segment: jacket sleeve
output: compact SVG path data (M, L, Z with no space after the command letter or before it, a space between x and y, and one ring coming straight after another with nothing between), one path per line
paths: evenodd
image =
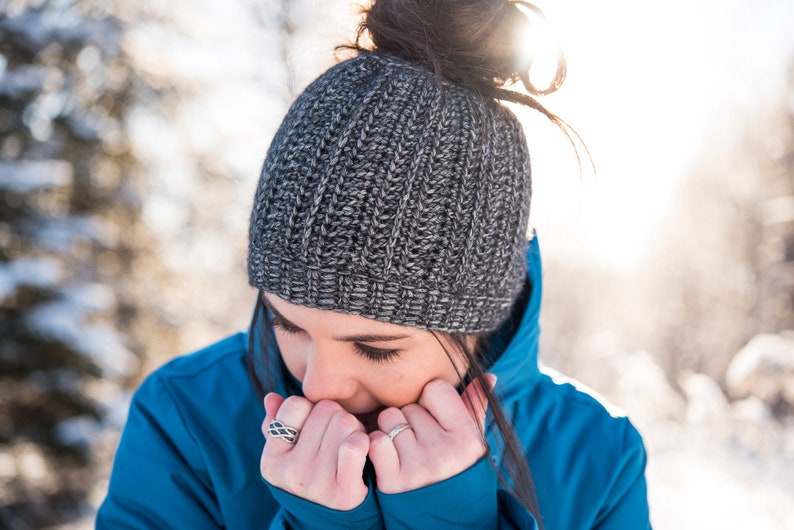
M421 528L448 529L505 529L512 528L530 530L536 530L537 526L535 520L530 513L505 491L498 489L496 474L487 458L483 458L470 468L455 476L440 482L412 491L396 494L377 493L386 530Z
M375 495L371 486L365 500L357 507L348 511L334 510L299 497L278 488L265 481L275 499L281 506L270 527L271 530L289 529L293 530L323 528L329 530L383 530L383 524Z
M156 375L148 378L134 395L129 414L116 454L107 496L97 514L96 525L97 530L110 529L218 529L224 525L202 456L190 432L186 429L178 410L166 387Z
M645 471L647 456L641 437L628 419L624 418L624 431L622 443L621 459L617 467L604 504L599 512L598 517L594 526L594 530L651 529L647 496L647 487L645 479Z

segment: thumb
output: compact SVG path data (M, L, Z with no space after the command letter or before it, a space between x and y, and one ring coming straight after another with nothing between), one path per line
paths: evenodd
M484 389L481 385L480 380L476 378L467 385L461 396L468 411L471 416L479 426L480 430L484 432L485 424L485 418L487 413L488 403ZM485 377L491 389L495 386L497 379L495 375L486 372Z

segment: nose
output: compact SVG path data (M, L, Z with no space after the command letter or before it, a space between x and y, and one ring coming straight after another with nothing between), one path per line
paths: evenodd
M306 398L315 403L324 399L342 402L349 400L355 393L356 385L354 376L348 373L349 370L336 360L331 350L315 347L308 357L302 384L303 392Z

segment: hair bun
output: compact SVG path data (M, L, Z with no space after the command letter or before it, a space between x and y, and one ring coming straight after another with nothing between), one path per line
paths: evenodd
M565 62L559 53L556 76L547 89L539 89L530 82L529 73L534 55L533 50L520 49L530 27L530 19L520 6L543 19L543 13L535 6L526 2L503 0L374 0L359 28L357 45L364 33L368 31L374 50L392 54L425 65L442 77L482 95L502 99L512 99L502 87L507 83L521 80L531 94L540 95L552 92L560 86L565 76Z

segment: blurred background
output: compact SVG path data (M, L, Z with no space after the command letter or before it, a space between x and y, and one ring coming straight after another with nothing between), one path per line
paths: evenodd
M105 493L110 465L132 391L147 373L176 355L196 349L246 326L255 300L244 273L247 221L259 169L270 140L293 97L334 60L333 47L350 39L357 20L357 6L338 0L138 0L0 0L0 529L89 528ZM640 429L649 451L648 483L655 529L794 528L794 6L789 0L643 2L566 0L539 2L552 24L542 30L558 39L568 59L569 78L561 90L542 101L576 128L591 152L597 173L584 161L581 171L567 139L543 118L521 110L533 158L532 225L538 230L545 266L542 355L545 364L574 377L626 410Z

